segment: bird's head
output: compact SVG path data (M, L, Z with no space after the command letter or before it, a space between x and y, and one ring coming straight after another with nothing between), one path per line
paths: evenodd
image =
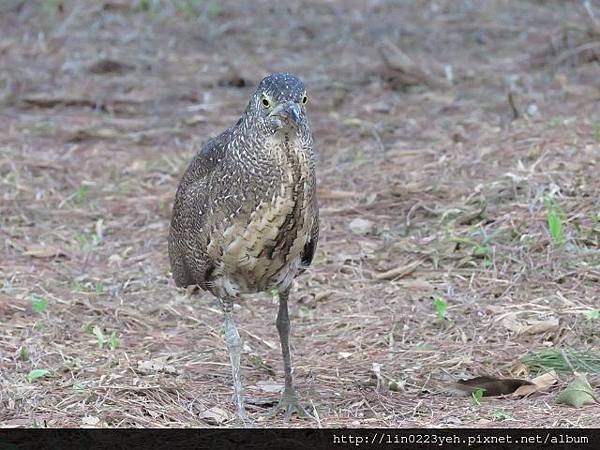
M302 133L307 128L307 119L305 106L307 102L307 93L303 83L297 76L287 73L276 73L268 76L261 81L250 101L247 111L255 120L255 124L262 133L272 135L279 131Z

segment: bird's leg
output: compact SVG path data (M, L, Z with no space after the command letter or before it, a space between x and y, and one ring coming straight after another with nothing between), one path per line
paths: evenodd
M293 384L292 365L289 340L290 334L290 325L287 302L289 295L289 289L279 293L279 307L276 324L279 335L283 357L285 377L285 385L282 397L277 407L273 410L272 415L276 414L280 409L284 410L285 420L289 419L294 412L298 413L301 416L310 417L310 415L299 402L299 399Z
M234 392L238 418L245 423L246 417L243 398L243 388L241 378L240 364L241 352L241 340L234 321L232 313L233 306L232 302L225 302L224 300L223 304L225 327L225 335L229 353L232 371Z

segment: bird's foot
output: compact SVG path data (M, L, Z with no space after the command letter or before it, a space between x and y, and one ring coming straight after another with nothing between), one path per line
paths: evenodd
M301 404L296 394L286 394L284 393L281 398L278 404L272 408L272 409L267 415L267 417L271 418L277 415L282 410L284 414L284 420L287 422L295 412L299 417L306 418L314 418Z
M253 420L248 417L245 413L241 415L238 413L235 418L232 424L234 427L243 428L254 428L255 424Z

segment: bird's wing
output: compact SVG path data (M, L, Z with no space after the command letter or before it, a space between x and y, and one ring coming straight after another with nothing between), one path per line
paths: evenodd
M210 264L205 253L207 235L201 231L211 217L208 213L211 199L211 178L217 168L221 165L226 149L227 144L231 137L231 130L228 130L207 142L194 158L188 167L178 187L174 204L168 243L171 266L176 285L185 286L204 283L203 276Z
M319 230L319 222L318 209L319 208L315 207L315 213L313 226L310 234L310 238L305 245L301 257L302 268L308 268L312 262L317 246L318 242Z

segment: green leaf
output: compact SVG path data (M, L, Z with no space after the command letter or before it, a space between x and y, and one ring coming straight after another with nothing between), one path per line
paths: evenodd
M600 319L600 310L598 309L593 309L586 312L585 311L585 316L587 320L591 321Z
M584 375L578 375L559 395L555 402L565 404L579 408L583 406L583 405L597 402L593 389Z
M50 375L50 371L46 369L36 369L32 370L28 373L27 378L28 382L31 383L36 380L42 378L48 377Z
M546 207L546 211L548 226L551 238L553 243L556 247L560 247L564 244L565 240L562 223L564 214L555 200L551 198L547 198L545 203Z
M81 184L75 194L74 199L75 203L80 205L86 201L90 189L89 185Z
M117 336L115 331L113 331L110 336L108 340L108 342L110 349L114 351L115 350L120 346L120 341L118 337Z
M106 339L100 327L96 326L93 326L93 333L96 337L98 344L99 348L103 348L106 342Z
M503 410L496 410L492 412L492 417L494 421L502 421L507 420L512 418L512 417L511 413Z
M439 320L443 320L446 318L447 306L447 301L445 300L441 297L435 297L433 301L433 305L436 311L437 316Z
M47 308L48 304L48 300L45 299L41 297L36 296L32 296L31 301L32 307L34 311L41 314L45 312Z
M21 346L19 350L19 359L22 361L28 361L30 356L27 347L23 346Z
M521 362L525 365L529 367L531 371L535 373L544 372L551 370L556 370L557 372L570 373L576 372L583 373L591 373L596 374L600 373L600 351L596 350L582 351L578 351L570 349L549 348L538 352L530 353L521 358Z
M473 391L471 395L473 403L474 404L478 406L480 405L482 399L485 392L485 389L479 388L474 391Z

